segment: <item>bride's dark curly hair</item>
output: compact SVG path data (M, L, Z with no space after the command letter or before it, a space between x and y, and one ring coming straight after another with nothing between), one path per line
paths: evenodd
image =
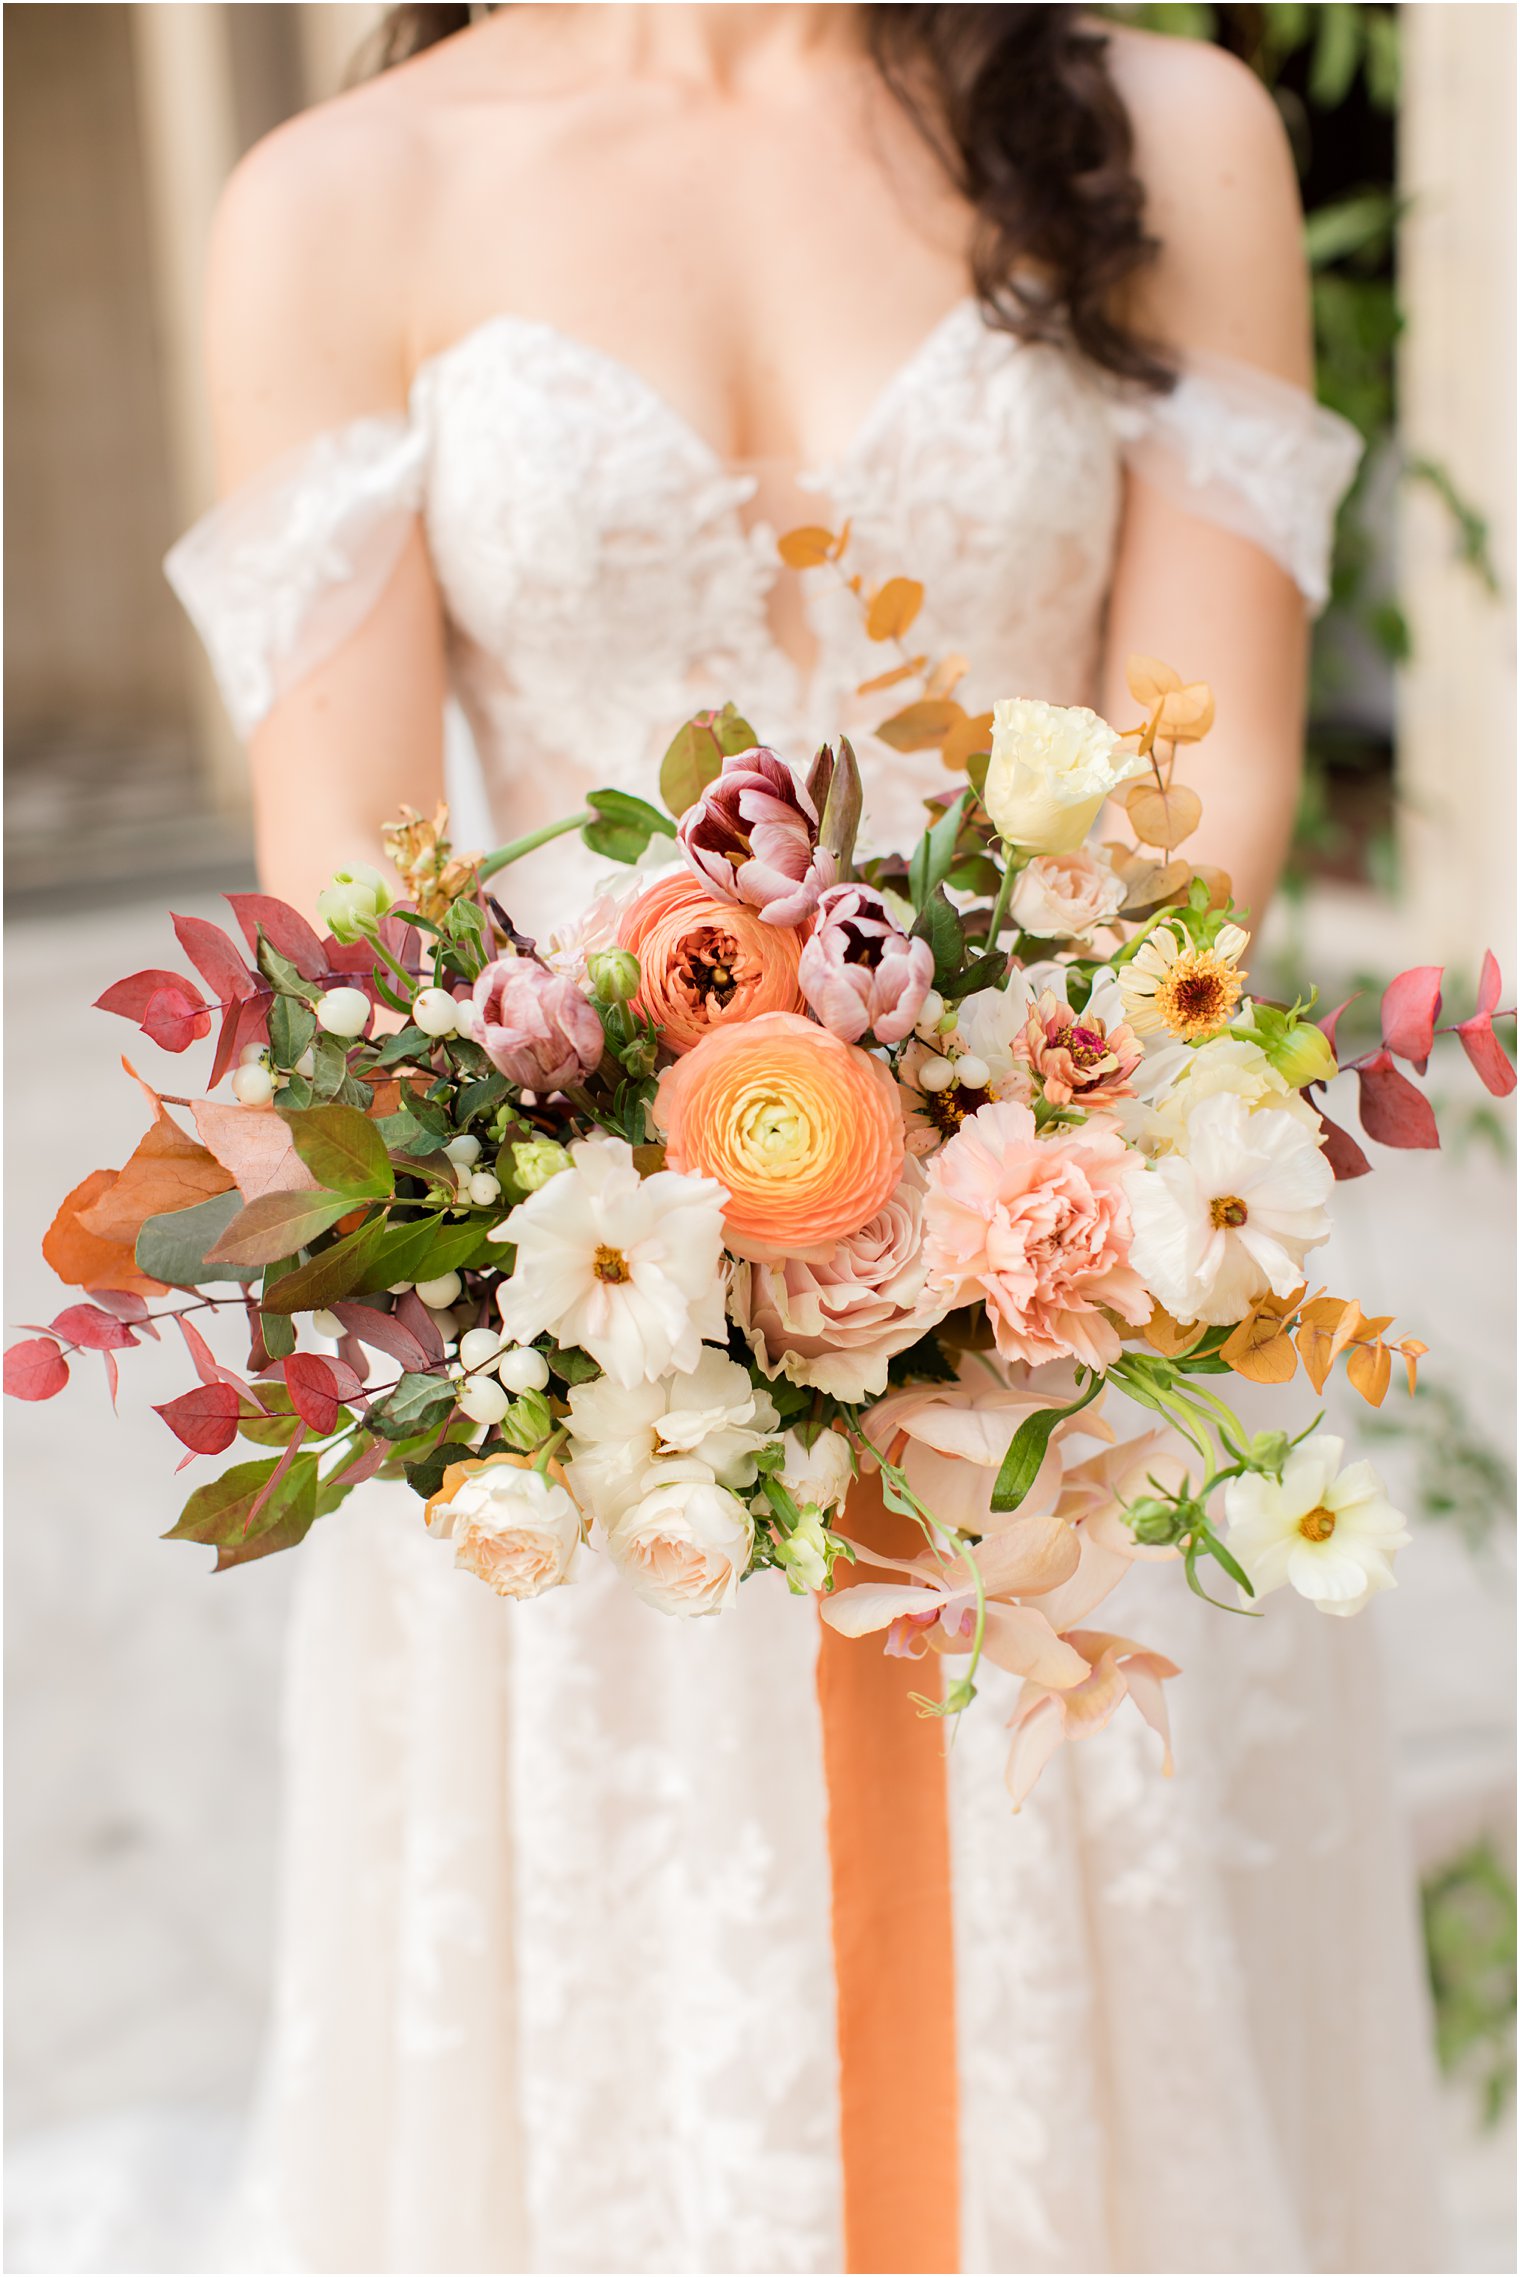
M1145 227L1143 190L1134 170L1131 122L1106 67L1106 38L1069 5L891 5L860 7L868 51L884 80L933 148L976 216L971 262L974 287L989 324L1028 340L1069 342L1096 365L1155 389L1170 387L1174 375L1158 346L1141 338L1121 317L1122 289L1158 252ZM445 4L394 6L379 29L378 67L386 68L469 26L471 7Z

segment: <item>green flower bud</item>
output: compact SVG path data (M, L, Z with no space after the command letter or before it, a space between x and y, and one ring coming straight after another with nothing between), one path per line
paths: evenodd
M636 1079L640 1079L652 1073L656 1064L657 1044L653 1038L639 1035L619 1051L618 1056L627 1073Z
M530 1452L540 1446L553 1427L553 1419L547 1398L541 1391L528 1391L518 1397L500 1422L499 1428L508 1445L522 1452Z
M396 897L385 877L370 865L359 864L335 874L334 881L317 895L317 916L339 942L348 945L374 934L380 918L392 907Z
M1259 1432L1251 1440L1247 1449L1252 1468L1275 1475L1280 1474L1290 1451L1290 1441L1287 1433L1281 1430Z
M562 1145L551 1139L515 1142L511 1151L515 1182L526 1192L536 1191L548 1183L550 1179L571 1167L571 1156Z
M1329 1041L1321 1030L1310 1021L1286 1025L1279 1034L1258 1036L1258 1040L1271 1065L1293 1089L1297 1090L1312 1082L1327 1082L1337 1073L1337 1062Z
M587 972L594 995L602 1002L608 1004L625 1004L631 1002L638 992L641 977L639 959L629 951L618 949L592 953L587 960Z
M776 1562L786 1573L789 1588L796 1594L820 1591L825 1586L830 1568L828 1541L819 1510L813 1505L802 1511L797 1525L789 1535L777 1539Z
M1180 1504L1154 1497L1141 1497L1126 1507L1123 1514L1137 1541L1145 1546L1167 1546L1177 1541L1188 1528L1193 1506L1185 1503Z

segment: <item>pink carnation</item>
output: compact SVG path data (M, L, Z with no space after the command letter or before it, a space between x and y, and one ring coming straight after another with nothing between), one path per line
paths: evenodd
M798 975L804 996L821 1023L846 1042L858 1042L868 1029L882 1045L898 1044L911 1034L933 981L934 957L928 941L907 936L891 915L882 896L871 887L852 883L829 887L819 898L812 932L802 952Z
M1142 1167L1116 1131L1091 1125L1038 1138L1032 1111L1016 1102L987 1105L967 1120L932 1161L924 1217L929 1286L955 1305L984 1298L999 1352L1035 1366L1067 1356L1099 1369L1118 1358L1121 1344L1107 1311L1138 1327L1151 1315L1151 1298L1128 1262L1132 1232L1129 1180Z
M700 877L721 896L751 905L767 923L792 926L802 923L815 907L820 891L835 882L835 858L818 846L819 818L812 800L784 760L765 746L725 759L722 771L680 821L678 836L685 855Z
M541 1094L582 1078L597 1066L604 1051L604 1034L599 1016L572 979L554 973L531 957L511 956L497 959L484 968L475 982L468 1031L497 1069L511 1081Z

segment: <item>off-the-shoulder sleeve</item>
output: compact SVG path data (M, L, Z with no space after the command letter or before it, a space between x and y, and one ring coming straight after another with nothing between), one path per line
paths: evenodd
M318 436L278 460L204 516L169 552L165 572L206 646L228 711L240 735L249 735L283 692L327 657L365 620L389 581L424 496L426 435L416 420L399 415L368 417Z
M1165 395L1124 396L1113 413L1127 466L1189 511L1251 539L1290 573L1316 610L1328 596L1331 549L1337 510L1356 472L1363 445L1355 429L1304 391L1253 367L1224 357L1190 357L1173 389Z

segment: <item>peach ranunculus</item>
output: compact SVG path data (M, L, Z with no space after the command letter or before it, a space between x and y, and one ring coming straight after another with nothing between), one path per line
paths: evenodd
M772 1013L735 1025L718 1027L660 1076L654 1111L672 1169L716 1180L728 1193L724 1213L728 1246L741 1257L766 1260L822 1253L871 1222L899 1184L904 1158L904 1131L896 1086L885 1063L812 1022L788 1013Z
M1072 939L1087 942L1098 928L1112 919L1123 905L1126 889L1105 854L1084 845L1063 853L1042 854L1031 859L1017 877L1010 901L1010 917L1023 932L1048 940Z
M968 1120L932 1161L924 1215L930 1287L946 1292L953 1305L984 1299L997 1347L1005 1357L1035 1365L1069 1356L1096 1370L1109 1366L1122 1349L1109 1312L1138 1327L1149 1317L1152 1299L1128 1260L1133 1230L1129 1181L1144 1168L1114 1129L1088 1126L1039 1138L1031 1110L1009 1101L985 1107Z
M762 1369L853 1403L877 1395L886 1389L889 1360L919 1340L948 1310L947 1301L928 1296L922 1248L922 1207L926 1188L922 1170L909 1158L897 1188L870 1222L815 1261L788 1255L774 1263L741 1265L734 1274L729 1312L751 1344Z
M742 903L717 897L703 881L687 872L662 878L624 907L617 924L617 944L639 958L641 978L635 1009L656 1022L669 1049L683 1054L720 1024L743 1022L769 1012L803 1012L804 1003L797 975L802 942L795 928L768 923Z

